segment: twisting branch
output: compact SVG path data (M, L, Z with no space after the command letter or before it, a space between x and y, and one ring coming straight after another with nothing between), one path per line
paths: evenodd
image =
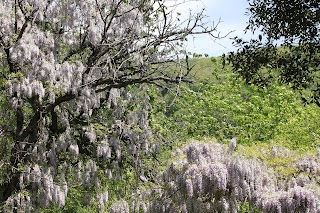
M30 205L40 205L42 200L46 205L54 201L60 208L64 205L67 194L68 178L61 184L57 183L57 176L62 177L69 175L62 168L73 168L79 162L86 162L85 170L90 167L87 183L91 183L93 177L99 177L99 170L109 168L116 172L127 167L135 169L137 174L144 168L142 164L147 156L151 157L149 148L152 142L151 129L148 123L148 98L145 91L138 92L136 99L128 98L127 102L138 108L139 112L131 111L124 106L119 106L118 102L127 89L137 85L153 84L159 86L179 85L183 82L193 82L188 78L192 68L189 64L189 57L177 43L181 44L188 35L208 34L213 38L220 37L215 35L216 27L206 27L202 21L204 17L203 12L190 16L185 22L173 19L173 10L168 9L161 0L148 1L102 0L72 1L69 5L64 1L35 1L15 0L15 6L8 1L2 2L1 8L5 8L1 28L10 30L1 33L0 40L4 58L9 69L1 78L8 92L4 94L14 121L11 134L5 134L12 140L5 164L11 164L10 169L4 169L10 177L0 187L0 204L8 203L18 211L24 212L23 205L17 206L18 201L25 204L18 196L22 189L29 191L26 196L30 196ZM132 123L128 124L129 113L136 113ZM64 196L52 196L53 191L63 193ZM35 179L31 181L24 177L24 172ZM101 127L103 132L98 135L95 131ZM127 150L129 145L134 147L132 153ZM52 180L51 183L42 180Z

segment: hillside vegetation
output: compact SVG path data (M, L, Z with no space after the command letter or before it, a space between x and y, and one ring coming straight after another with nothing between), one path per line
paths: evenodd
M263 88L252 85L247 85L240 77L235 74L227 67L223 67L219 58L202 58L192 61L195 65L193 73L198 80L194 83L181 85L177 90L171 91L161 91L167 95L162 96L154 94L161 99L153 99L158 101L162 99L168 105L164 107L159 103L155 103L155 112L166 109L163 113L166 115L161 126L166 126L168 130L174 129L174 132L181 134L182 137L193 138L213 137L222 142L226 142L231 138L236 137L239 143L244 145L263 144L279 144L294 150L315 150L319 145L320 133L318 117L320 112L319 108L314 104L305 104L301 99L301 93L297 91L292 90L289 85L282 84L277 81L273 84Z
M301 99L301 94L291 88L278 82L264 88L246 84L242 79L230 71L229 67L223 67L219 58L201 58L191 61L195 65L192 73L197 81L191 84L183 84L176 88L167 88L159 89L151 86L148 91L152 105L151 115L151 125L154 132L162 136L165 141L169 144L169 148L165 146L157 156L157 170L158 176L154 177L155 183L143 184L139 187L138 197L130 198L128 208L132 212L259 212L315 212L320 210L320 200L319 175L320 161L319 137L320 131L318 118L320 110L315 104L305 104ZM114 212L119 212L122 200L119 205L114 204L109 208ZM235 147L230 138L236 138L237 143Z

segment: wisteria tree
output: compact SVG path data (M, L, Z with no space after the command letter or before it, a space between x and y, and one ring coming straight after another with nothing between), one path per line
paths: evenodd
M142 157L151 153L157 148L152 142L152 133L148 124L148 97L144 95L137 96L129 92L127 88L134 85L153 84L160 86L188 81L189 68L186 63L188 58L183 50L183 43L187 36L198 34L210 34L216 32L216 25L205 27L203 11L189 16L188 20L180 21L175 14L174 6L168 8L162 0L2 0L0 4L0 19L1 71L0 84L1 88L0 103L1 111L0 128L1 160L0 195L1 211L32 211L36 208L49 206L52 202L60 207L64 207L69 188L93 183L97 189L101 183L100 176L121 179L121 169L127 165L131 166L139 177L141 171ZM108 192L97 193L100 210L108 199ZM132 112L126 108L130 103L136 107Z

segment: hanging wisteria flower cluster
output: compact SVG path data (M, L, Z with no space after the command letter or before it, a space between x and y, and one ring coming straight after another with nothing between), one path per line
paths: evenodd
M241 156L240 152L230 153L228 149L225 145L214 143L209 143L191 142L189 145L173 154L173 161L161 175L155 188L136 193L130 204L131 208L131 212L232 212L238 212L240 202L246 202L264 212L272 212L276 213L287 212L320 212L320 187L317 181L320 169L320 159L311 155L307 158L299 159L292 166L299 170L296 177L279 178L274 170L256 159L252 159ZM279 154L284 154L283 149L277 148L273 149ZM285 149L287 155L290 156L290 152Z

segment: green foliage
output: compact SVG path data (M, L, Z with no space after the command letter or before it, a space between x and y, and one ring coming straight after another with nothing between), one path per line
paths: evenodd
M194 59L194 58L190 60L190 64L193 69L192 68L191 74L196 80L205 81L209 81L212 83L216 80L215 75L215 73L219 73L223 68L222 64L220 63L221 59L218 57L213 57L209 58L199 58Z
M315 148L320 146L320 121L314 118L320 117L320 110L318 106L314 104L310 104L302 107L302 105L296 107L296 113L289 118L286 123L280 123L276 130L278 133L275 139L279 141L283 140L290 144L295 148L300 148L305 150L309 150L311 148Z
M90 206L90 195L88 195L86 190L82 190L84 189L79 187L76 189L72 188L68 190L68 195L69 195L67 199L66 204L63 208L59 208L56 204L52 204L47 208L41 210L42 213L71 213L75 212L80 213L85 213L96 212L97 210L97 204L92 202Z
M287 41L292 43L298 40L301 43L307 43L319 39L319 26L320 20L319 13L320 4L318 0L289 0L284 3L282 0L248 0L250 6L248 9L248 15L250 16L247 29L255 30L259 29L271 39L279 39L284 37Z
M242 213L263 213L255 207L250 205L250 203L246 201L244 202L238 202L238 206L239 210L238 208L239 211L237 212Z
M293 148L304 149L308 147L315 147L319 146L318 134L320 134L319 123L314 117L318 116L320 111L316 106L312 105L305 106L301 100L301 95L293 90L288 86L280 83L276 81L267 87L262 88L254 85L247 85L245 81L233 74L228 68L222 69L216 69L223 65L216 60L211 58L211 76L205 77L210 69L208 65L208 61L201 59L196 66L203 71L203 67L207 67L206 71L198 73L194 71L199 76L200 81L191 85L184 85L180 87L178 92L167 93L159 99L159 95L155 89L153 98L158 107L154 111L153 115L154 125L159 131L170 133L174 132L175 136L180 139L185 138L193 138L214 137L222 141L228 138L237 137L239 143L246 144L276 140L281 141L286 141L287 145Z

